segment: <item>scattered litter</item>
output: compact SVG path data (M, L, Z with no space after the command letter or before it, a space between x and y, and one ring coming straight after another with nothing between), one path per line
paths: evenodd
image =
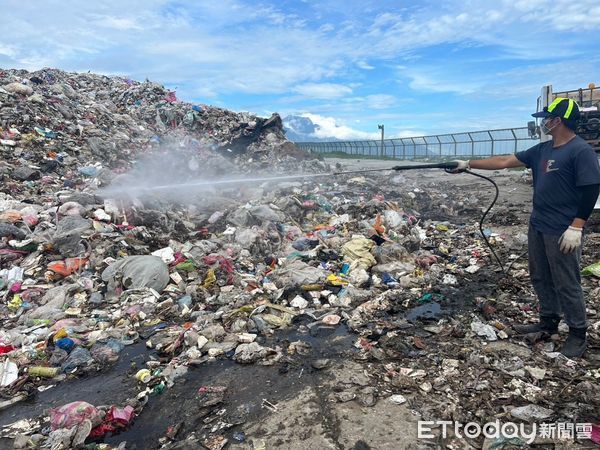
M267 448L249 429L239 430L249 416L250 405L235 405L239 391L254 383L259 369L280 379L254 401L271 413L285 413L288 400L275 404L261 397L277 392L287 399L286 384L313 383L333 402L355 402L362 412L380 399L394 405L408 404L417 415L469 422L476 417L510 416L528 422L587 417L598 408L596 360L573 361L556 352L556 342L532 345L511 333L510 323L531 321L537 314L537 304L528 280L527 259L519 257L526 242L527 221L522 203L496 205L485 232L498 252L513 264L507 276L500 276L489 256L489 249L478 234L481 207L487 192L459 185L448 187L449 176L440 171L397 177L387 172L323 177L315 175L337 171L328 159L317 159L286 140L279 115L266 118L180 101L175 93L151 81L141 83L123 78L46 69L35 72L0 70L0 138L2 189L0 193L0 356L1 410L19 409L73 388L100 392L113 369L124 377L118 395L124 404L54 403L51 412L2 429L1 436L21 434L24 448L77 448L109 436L116 442L120 431L150 415L142 411L166 405L150 398L177 399L163 416L182 419L156 431L156 446L218 449L236 443L255 448ZM597 262L583 269L590 324L588 332L592 346L600 339ZM222 386L192 384L217 366L222 377L234 366L237 379ZM597 234L590 225L586 238L586 264L599 260ZM508 172L497 180L506 186L521 183L528 193L530 180ZM235 415L232 406L244 409Z

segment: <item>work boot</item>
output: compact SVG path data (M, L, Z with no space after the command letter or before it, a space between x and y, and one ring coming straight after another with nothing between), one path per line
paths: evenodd
M587 328L570 328L569 333L561 350L561 353L565 356L569 358L581 357L584 353L587 347L587 341L586 336Z
M541 317L539 323L533 324L513 325L513 329L515 330L516 334L521 335L537 333L547 333L551 335L558 332L558 325L560 321L560 317Z

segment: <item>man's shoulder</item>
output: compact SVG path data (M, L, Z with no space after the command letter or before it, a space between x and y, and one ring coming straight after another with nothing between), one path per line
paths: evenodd
M583 151L584 152L590 152L594 153L594 150L589 143L579 136L575 136L571 141L566 144L570 150L574 151L578 153Z
M544 142L540 142L534 146L530 148L531 153L537 156L537 157L541 157L551 151L552 151L553 147L553 140L549 140Z
M524 154L522 153L526 153L531 154L539 151L543 146L547 142L539 142L525 150L516 153Z

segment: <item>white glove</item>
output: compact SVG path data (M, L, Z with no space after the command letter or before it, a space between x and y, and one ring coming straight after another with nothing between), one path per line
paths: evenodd
M451 170L451 173L458 173L463 172L467 170L470 170L470 161L460 160L456 160L452 162L454 162L458 164L456 168Z
M574 226L569 226L567 230L563 233L559 240L560 251L566 254L570 253L580 246L581 246L582 234L582 228L572 227Z

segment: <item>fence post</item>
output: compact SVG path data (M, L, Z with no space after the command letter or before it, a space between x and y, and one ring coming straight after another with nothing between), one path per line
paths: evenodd
M494 139L492 135L490 130L487 131L487 132L490 138L491 144L491 156L494 156Z
M470 132L468 132L467 135L468 135L470 140L471 140L471 155L473 158L474 154L474 142L475 142L472 137Z
M514 138L514 142L515 144L514 149L514 153L516 153L518 149L518 142L517 137L514 131L515 130L511 128L511 132Z

